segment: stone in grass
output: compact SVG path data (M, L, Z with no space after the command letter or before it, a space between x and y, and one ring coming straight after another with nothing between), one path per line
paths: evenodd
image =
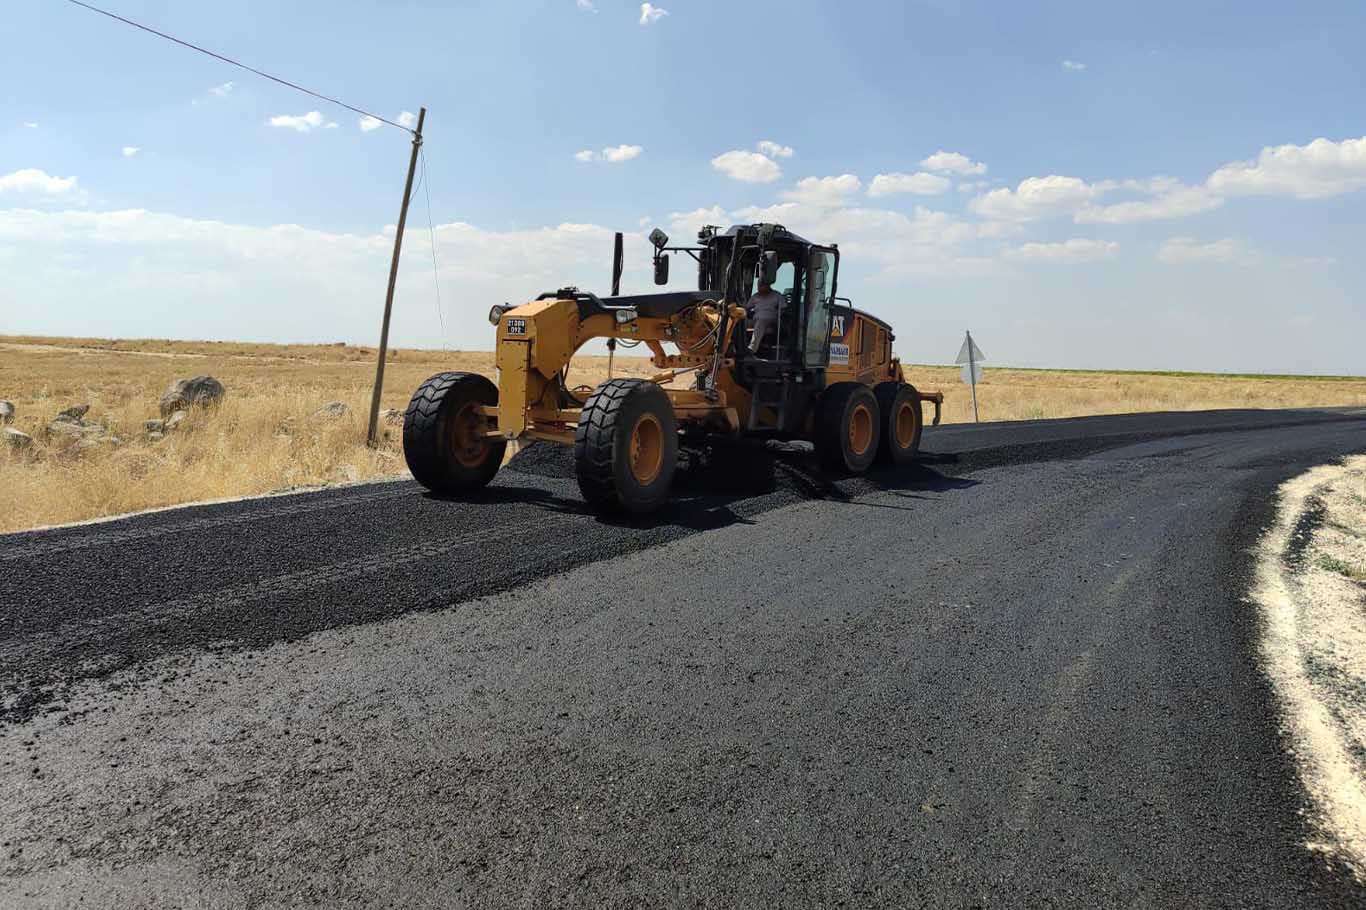
M333 401L323 406L314 412L313 416L316 417L333 419L343 417L350 414L350 409L345 403L338 401Z
M105 428L97 423L75 420L58 415L46 428L46 435L50 438L58 437L67 439L68 441L100 436L105 433Z
M83 424L85 415L90 410L90 405L87 403L73 406L65 409L58 413L54 419L55 422L69 423L79 425Z
M186 410L175 410L164 420L161 430L163 433L172 431L182 424L187 416Z
M149 419L144 422L144 429L149 434L164 434L166 428L164 420L158 419Z
M122 441L119 437L112 435L104 436L90 436L77 440L71 450L78 455L100 449L115 448L121 445Z
M15 407L12 401L0 399L0 425L6 425L13 421L16 411Z
M13 451L20 452L25 452L31 450L33 443L33 438L27 434L13 428L5 427L2 434L7 448Z
M193 406L206 407L220 402L226 391L222 383L213 377L205 375L174 381L158 402L162 419L169 418L174 412L186 410Z
M401 425L404 421L404 413L399 410L391 408L385 410L380 414L383 422L393 425Z

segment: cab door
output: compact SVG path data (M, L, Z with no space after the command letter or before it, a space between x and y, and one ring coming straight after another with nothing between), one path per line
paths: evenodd
M828 366L831 331L832 306L836 293L836 282L838 266L838 252L835 248L813 247L809 251L805 272L806 296L805 322L803 336L803 365L810 370Z

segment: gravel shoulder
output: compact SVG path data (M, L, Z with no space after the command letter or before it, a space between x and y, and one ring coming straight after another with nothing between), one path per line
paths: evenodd
M1360 882L1366 882L1366 456L1316 467L1281 486L1276 521L1261 542L1255 596L1266 620L1265 661L1277 691L1301 777L1313 799L1318 835L1310 845L1348 864Z

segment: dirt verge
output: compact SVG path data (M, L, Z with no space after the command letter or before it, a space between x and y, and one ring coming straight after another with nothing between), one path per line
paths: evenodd
M1319 466L1283 485L1276 520L1260 544L1256 598L1266 622L1263 651L1268 672L1281 699L1288 741L1306 788L1317 809L1322 841L1309 846L1340 857L1360 880L1366 881L1366 456L1353 456L1337 464Z

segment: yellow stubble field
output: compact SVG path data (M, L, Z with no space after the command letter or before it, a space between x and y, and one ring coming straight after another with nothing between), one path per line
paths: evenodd
M190 502L406 475L397 424L382 424L386 436L378 449L367 448L363 439L376 357L373 349L346 345L273 345L252 343L16 337L0 335L0 398L15 403L14 427L35 439L26 452L0 445L0 533ZM1142 411L1347 405L1366 406L1366 378L1257 377L1189 374L988 369L978 391L982 420L1034 419ZM403 410L412 391L432 373L450 369L493 373L491 352L391 351L382 407ZM209 412L191 411L184 423L161 439L149 439L143 422L158 416L157 400L174 379L208 374L228 389L222 405ZM953 367L909 366L909 380L922 390L941 389L946 393L944 423L971 421L970 393ZM78 449L62 438L48 439L45 429L61 409L90 404L85 420L104 429ZM607 377L606 357L577 357L569 381L593 386ZM645 359L617 357L614 376L651 375L654 371ZM342 402L350 412L339 417L317 413L331 402Z

